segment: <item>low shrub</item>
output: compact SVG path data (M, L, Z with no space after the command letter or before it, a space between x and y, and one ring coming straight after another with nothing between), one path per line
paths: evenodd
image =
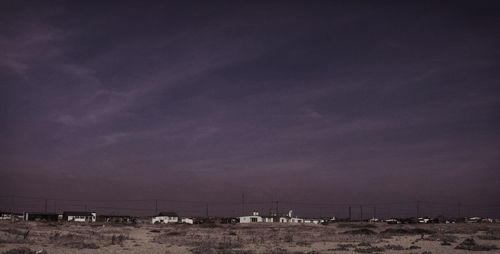
M363 229L351 230L343 232L343 234L360 235L371 235L378 234L374 231L370 230L371 229L361 228Z
M437 232L430 230L418 228L406 229L408 228L389 228L385 230L379 233L382 233L380 234L397 235L415 235L430 234L434 234Z
M367 248L357 248L353 251L360 253L369 253L380 252L384 252L385 250L384 248L380 247L371 247Z
M377 228L377 226L373 224L368 224L348 223L339 223L337 226L337 227L342 228Z
M28 248L24 247L19 247L21 248L17 248L6 251L1 254L46 254L48 253L44 250L38 251L34 251Z
M403 246L399 245L394 245L388 244L390 245L385 245L384 248L390 250L405 250L405 248Z
M454 248L456 249L460 249L472 251L486 251L498 249L495 245L481 245L476 243L474 239L470 238L467 238L461 243L459 245Z
M66 247L78 249L98 249L101 247L94 243L76 242L68 242L61 244Z

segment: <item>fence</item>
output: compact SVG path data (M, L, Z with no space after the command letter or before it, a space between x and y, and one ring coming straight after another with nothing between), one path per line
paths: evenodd
M447 217L470 217L474 216L496 218L500 217L500 205L486 205L438 202L424 200L378 203L344 203L314 202L287 200L270 201L238 201L230 202L195 200L165 199L68 199L49 197L11 195L9 196L0 196L0 211L21 213L25 211L62 213L62 211L93 211L99 214L120 215L134 215L141 216L154 215L161 211L171 211L176 212L181 216L239 216L245 214L249 214L253 211L259 211L261 215L267 215L273 213L286 213L291 209L298 217L325 217L350 218L354 220L374 218L411 217L435 217L441 215Z

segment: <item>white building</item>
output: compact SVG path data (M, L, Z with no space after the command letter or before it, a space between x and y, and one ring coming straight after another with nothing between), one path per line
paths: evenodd
M260 214L256 211L255 212L254 210L253 215L249 216L243 216L239 217L240 219L240 223L248 223L263 222L263 217L258 215Z
M67 221L82 222L95 222L97 217L95 212L64 212L62 218L63 216L63 220Z
M269 216L263 216L263 222L269 223L277 221L278 218L277 217Z
M288 222L295 223L303 223L304 221L303 219L295 217L296 218L290 218L290 221Z
M159 215L152 218L152 224L156 224L161 223L161 224L172 223L177 223L179 222L179 218L177 214L174 212L160 212Z
M0 220L9 220L13 219L12 213L11 213L4 212L0 213Z
M190 224L194 224L194 220L190 218L182 218L181 221L181 223Z
M325 221L322 219L304 219L304 223L308 223L317 224L323 223Z

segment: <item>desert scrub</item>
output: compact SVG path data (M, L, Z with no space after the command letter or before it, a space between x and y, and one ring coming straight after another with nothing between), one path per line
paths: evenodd
M277 248L263 253L266 254L306 254L303 252L292 252L286 249L281 248Z
M486 251L498 249L495 245L483 245L477 244L473 238L467 238L461 243L457 246L456 245L455 249L460 249L472 251Z
M82 249L98 249L101 247L96 244L91 242L91 243L82 242L78 241L79 242L66 242L61 245L69 248Z
M340 223L336 226L339 228L377 228L377 226L373 224L359 223Z
M433 234L437 233L435 231L419 228L389 228L385 230L380 232L380 234L391 235L418 235Z
M459 238L453 235L447 234L433 234L421 240L438 241L447 242L451 243L455 243L458 239Z
M396 245L388 244L389 245L385 245L384 248L388 250L405 250L405 248L404 247L400 245Z
M332 249L328 249L328 251L348 251L350 247L351 248L355 248L356 247L352 244L337 244L337 248Z
M477 236L479 239L486 240L500 240L500 231L496 230L492 230L485 233L486 234L481 234Z
M374 231L369 229L363 228L362 229L350 230L343 232L342 234L360 235L373 235L378 234Z
M367 248L357 248L353 251L360 253L367 253L384 252L385 250L385 249L381 247L369 247Z
M245 247L241 243L237 242L220 242L216 243L212 242L203 242L194 248L190 250L192 253L199 254L212 254L239 253L250 253L254 254L251 252L240 250L233 250L236 248L241 248Z
M9 229L1 229L2 233L0 235L0 243L28 243L32 242L30 238L30 234L31 230L29 229L23 230L11 228L7 228Z
M118 244L121 245L124 241L128 239L128 236L124 235L125 234L121 234L119 235L112 235L111 242L112 245Z
M185 232L171 231L172 232L167 232L166 235L169 236L178 236L187 234Z
M24 247L19 247L21 248L17 248L6 251L1 254L47 254L46 250L34 251L28 248Z
M304 241L300 241L296 242L297 247L298 246L309 247L311 246L311 243Z

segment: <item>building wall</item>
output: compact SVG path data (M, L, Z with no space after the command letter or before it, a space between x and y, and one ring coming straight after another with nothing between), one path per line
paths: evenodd
M190 224L194 224L194 220L189 218L184 218L180 221L183 223Z
M95 222L96 220L96 213L92 213L91 212L92 216L68 216L67 219L68 221L81 222Z
M304 220L299 218L291 218L290 221L292 223L300 223L304 222Z
M288 223L289 222L289 218L284 217L280 217L280 218L279 222L282 223Z
M266 218L268 217L264 218L264 222L274 222L273 218Z
M159 216L157 216L152 218L152 224L159 223L177 223L179 220L179 218L177 217Z
M240 223L242 223L263 222L263 218L260 216L243 216L241 217L240 218Z

